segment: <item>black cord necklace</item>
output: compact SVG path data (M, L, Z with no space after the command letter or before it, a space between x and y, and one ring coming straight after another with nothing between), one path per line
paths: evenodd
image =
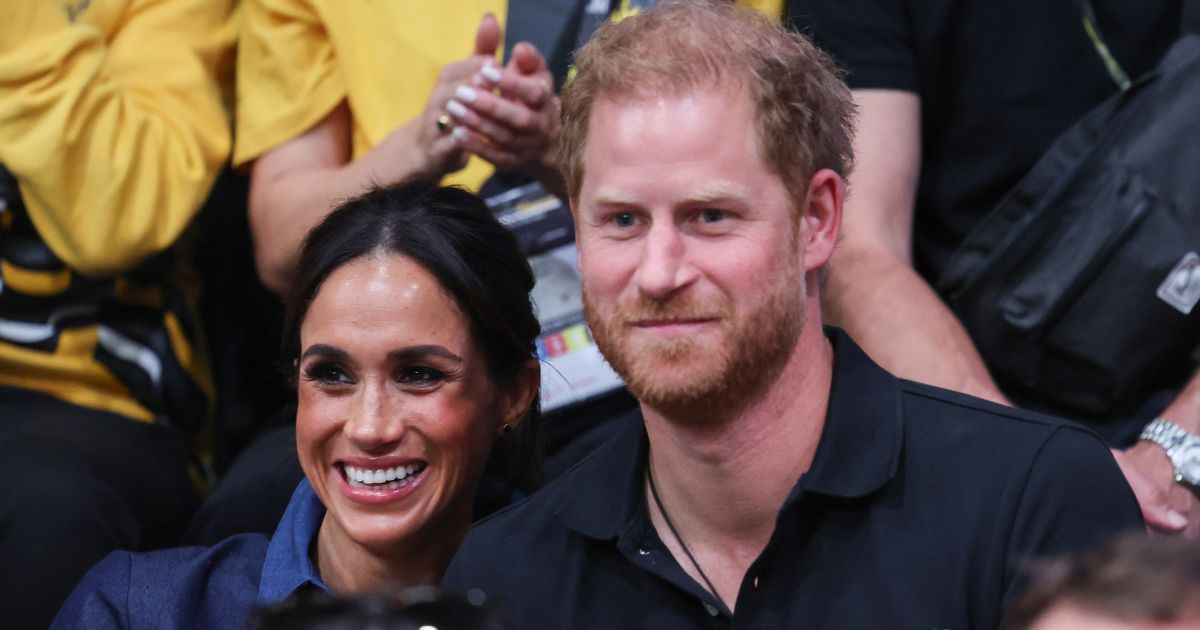
M661 500L655 484L652 465L647 461L647 477L651 495L663 519L672 535L703 580L709 592L717 601L723 612L729 614L728 610L713 584L687 546L678 532L667 513Z

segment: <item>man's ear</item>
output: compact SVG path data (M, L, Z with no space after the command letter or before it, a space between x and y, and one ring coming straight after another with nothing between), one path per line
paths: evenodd
M502 396L502 423L497 429L498 433L502 434L517 427L526 416L529 409L538 393L540 384L540 364L536 359L530 358L518 370L512 382Z
M814 174L810 181L801 218L801 224L798 235L804 248L804 262L806 271L811 271L825 265L831 257L839 235L845 192L845 182L831 169L821 169Z

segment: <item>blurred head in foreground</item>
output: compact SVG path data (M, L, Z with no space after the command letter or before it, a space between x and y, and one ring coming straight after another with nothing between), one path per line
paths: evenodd
M1013 609L1006 627L1010 630L1177 630L1200 628L1200 543L1182 538L1150 538L1140 535L1129 535L1117 539L1105 546L1077 558L1055 561L1042 567L1029 590Z

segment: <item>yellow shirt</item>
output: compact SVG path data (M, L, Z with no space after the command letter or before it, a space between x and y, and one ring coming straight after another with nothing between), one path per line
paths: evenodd
M507 7L507 0L442 0L422 2L405 0L246 0L237 63L238 76L237 121L234 164L241 167L274 147L301 135L327 115L344 98L352 115L353 158L361 157L398 126L421 114L443 66L466 58L474 49L475 34L483 14L491 11L503 25ZM474 157L466 169L451 176L445 181L477 189L491 173L490 165Z
M232 18L233 0L4 0L0 2L0 161L17 177L29 213L41 237L70 268L92 278L111 275L171 246L193 219L230 151L229 121L218 78L223 66L228 70L236 28Z
M204 421L212 390L191 305L175 283L173 248L200 209L229 154L231 139L226 93L236 32L233 0L1 0L0 5L0 161L19 182L20 197L8 199L0 218L0 384L43 392L69 402L147 422L166 420L188 432Z
M507 0L441 0L426 2L402 0L245 0L243 29L239 43L237 124L234 155L235 166L243 166L267 151L302 134L326 116L343 99L347 100L353 121L353 158L361 157L398 126L421 114L443 66L471 54L478 25L484 13L492 12L503 25L507 9ZM467 168L446 178L445 184L459 184L476 191L493 171L489 164L473 156ZM741 4L778 16L782 14L782 0L737 0Z

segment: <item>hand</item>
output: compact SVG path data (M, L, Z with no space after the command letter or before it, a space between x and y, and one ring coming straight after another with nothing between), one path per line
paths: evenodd
M541 177L547 171L557 172L552 154L558 133L559 100L553 91L553 79L544 59L534 46L523 42L515 45L509 65L503 67L487 64L481 69L474 86L464 86L457 89L447 108L458 124L454 135L460 147L487 160L501 170L523 169Z
M1191 489L1175 481L1174 469L1162 446L1143 440L1125 451L1114 450L1113 455L1135 494L1150 532L1180 534L1193 538L1200 537L1200 501Z
M419 118L416 141L426 162L416 170L430 179L438 179L445 174L459 170L465 166L468 156L460 142L453 137L452 129L444 132L439 129L438 119L446 115L446 107L458 88L471 85L485 64L492 64L501 39L501 32L496 18L490 13L484 16L478 29L473 52L467 59L448 64L442 68L436 84L427 100L425 109Z

